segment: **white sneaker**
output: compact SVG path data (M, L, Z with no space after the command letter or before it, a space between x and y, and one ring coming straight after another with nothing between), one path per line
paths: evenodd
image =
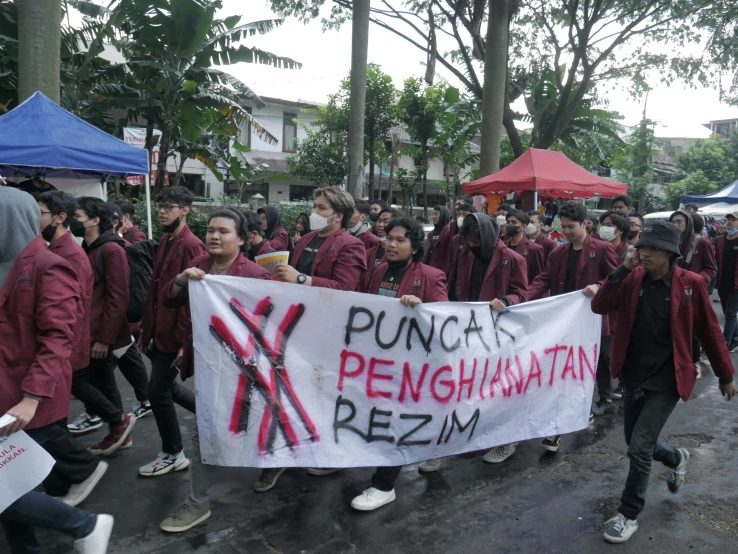
M139 468L139 475L149 477L163 475L173 471L181 471L187 469L191 462L186 458L183 451L176 456L160 453L154 461L146 465Z
M434 472L439 470L441 466L441 461L440 457L435 459L428 460L421 463L418 468L420 472L426 472L424 473Z
M605 541L612 543L618 544L626 542L638 529L638 524L637 520L630 520L621 514L619 512L617 515L606 522L606 529L604 535Z
M67 424L67 428L71 434L83 434L97 429L103 426L103 423L100 417L96 416L91 416L84 412L71 423Z
M78 505L85 500L94 489L108 469L108 464L104 461L100 461L94 471L86 480L81 483L71 485L66 496L59 499L65 504L69 506L74 507Z
M491 463L499 463L503 462L511 456L515 452L517 443L513 443L515 444L511 444L494 448L486 453L482 458L484 462Z
M388 492L379 490L375 488L371 487L352 500L351 505L354 509L362 511L372 511L392 502L396 499L396 495L394 489Z
M114 519L111 515L102 514L97 516L96 525L92 532L86 537L74 541L74 549L77 554L105 554L112 531Z

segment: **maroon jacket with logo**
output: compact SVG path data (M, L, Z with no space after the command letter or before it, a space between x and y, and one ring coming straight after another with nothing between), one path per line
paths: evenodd
M79 300L78 279L70 264L47 249L45 242L40 236L29 243L14 263L0 291L0 384L0 413L4 414L22 400L24 393L42 398L33 418L25 429L33 429L53 423L67 417L70 403L71 375L70 359L73 353L75 342L74 334L77 306Z
M72 370L74 371L85 368L89 365L91 344L90 335L90 324L91 304L93 288L93 272L88 257L82 248L74 239L71 233L67 232L52 243L49 248L53 253L68 261L77 276L80 299L77 305L74 333L75 342L73 354L70 360Z
M110 242L106 242L101 246L87 250L87 256L92 269L94 282L92 291L90 315L90 344L97 342L109 345L111 350L118 349L131 343L131 330L126 316L129 300L129 268L125 250L121 245ZM95 264L96 254L99 247L103 250L102 259L105 269L105 278L99 273Z
M207 253L204 244L185 226L173 242L166 257L164 255L169 234L164 235L158 247L151 284L142 326L142 343L146 348L153 337L156 349L168 353L176 353L183 344L187 336L186 317L183 308L176 309L166 308L162 303L167 294L168 286L177 274L191 266L192 260Z
M382 242L380 238L369 230L368 230L357 237L364 245L367 252L372 248L376 246Z
M357 290L360 292L367 292L368 288L371 283L375 270L375 266L380 246L382 242L380 238L380 242L366 251L366 269L362 274L360 281L360 286ZM380 261L380 264L387 260L384 255Z
M671 280L671 326L677 387L681 399L687 402L695 385L696 375L692 358L692 340L695 333L700 340L711 363L713 371L724 383L732 382L733 365L715 313L712 307L704 280L698 275L675 266ZM642 284L646 271L641 267L637 267L620 282L613 284L608 277L592 301L592 312L604 314L616 313L617 329L611 351L611 370L613 377L617 377L623 368L635 321Z
M437 241L435 247L431 247L435 231L431 231L428 235L427 240L427 248L424 257L423 263L430 266L441 270L448 275L449 257L449 251L452 237L449 223L441 231Z
M139 226L133 225L127 232L122 235L125 240L132 244L143 241L147 240L147 235L140 230Z
M312 286L348 291L359 291L362 274L366 269L366 253L363 242L347 233L344 229L340 230L325 240L316 255L312 267ZM315 230L303 237L295 247L289 264L295 267L305 249L317 234Z
M723 235L715 240L715 249L716 253L715 257L718 263L722 263L724 252L726 245L733 247L738 248L738 239L728 240L727 235ZM731 285L734 289L738 289L738 264L736 264L736 269L734 281ZM717 287L721 288L722 270L717 272Z
M448 301L446 286L446 276L442 271L418 262L412 261L403 276L396 298L400 300L401 296L409 295L417 296L422 302L444 302ZM378 294L381 283L389 268L388 264L384 262L377 268L367 292L371 294Z
M709 285L717 273L716 254L715 249L710 241L704 237L700 237L695 248L693 246L694 242L698 235L693 234L689 241L687 250L683 255L680 265L682 268L700 275L705 281ZM689 264L686 264L686 260L694 249L694 252L691 257Z
M189 306L189 296L186 289L181 290L175 297L170 293L174 280L172 279L166 288L166 292L163 298L163 306L170 309L183 309L185 314L187 333L183 346L183 356L179 366L181 379L185 380L194 374L194 359L191 312ZM267 280L271 280L271 274L267 270L248 259L242 252L228 269L224 275ZM207 273L213 265L213 258L208 254L196 258L191 261L190 267L196 267Z
M603 281L615 269L620 265L615 251L610 243L588 236L585 240L582 251L579 257L576 280L576 290L580 290L590 285ZM547 291L552 296L565 294L567 265L571 242L559 246L550 254L547 266L542 273L538 275L528 290L528 300L542 299ZM602 335L608 337L611 333L608 318L603 318L602 329Z
M532 283L536 276L542 272L545 264L543 258L544 254L543 247L532 242L524 235L522 239L514 251L526 260L528 283ZM505 244L510 247L510 239Z
M514 304L525 302L528 298L528 287L526 263L524 258L506 246L502 241L498 241L497 245L490 261L483 281L479 301L489 301L506 297ZM456 299L461 302L469 301L474 256L467 247L463 247L459 255L456 276Z
M541 232L535 240L535 244L543 247L543 253L544 259L543 264L543 268L545 268L548 262L548 258L551 252L557 247L557 243L551 239L547 237Z

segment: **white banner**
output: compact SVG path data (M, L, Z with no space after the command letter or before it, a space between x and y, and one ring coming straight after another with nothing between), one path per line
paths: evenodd
M20 431L8 437L0 437L0 514L19 498L35 488L48 476L55 462L53 458L37 443L24 432ZM0 420L1 427L16 419L11 416L5 415Z
M124 142L139 148L145 148L146 144L146 128L128 127L124 127L123 132ZM158 137L157 141L152 150L151 157L151 185L155 184L158 171L158 164L160 156L160 147L159 142L162 132L158 129L153 129L153 136ZM138 175L125 178L126 182L131 185L144 185L144 176ZM165 184L168 184L168 174L165 178Z
M591 312L589 299L579 292L516 306L505 312L493 312L487 303L433 303L411 308L402 306L398 299L251 279L207 276L203 281L190 281L190 298L194 331L197 413L203 461L213 465L267 467L348 467L401 465L535 438L570 433L588 426L600 339L601 317Z

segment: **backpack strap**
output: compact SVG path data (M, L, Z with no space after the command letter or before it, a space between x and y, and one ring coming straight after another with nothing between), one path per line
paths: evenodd
M695 236L692 242L692 247L690 251L687 255L685 259L685 265L689 265L696 251L697 246L699 243L702 237L699 235L695 235Z

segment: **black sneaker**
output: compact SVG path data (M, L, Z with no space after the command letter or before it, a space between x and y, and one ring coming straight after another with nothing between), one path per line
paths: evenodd
M556 436L550 437L544 439L541 444L544 449L551 452L555 452L558 450L560 443L560 436Z
M622 399L623 397L623 387L622 383L618 385L618 386L612 393L612 398L618 400Z
M735 353L737 349L738 351L738 340L736 339L735 339L728 344L728 349L730 353Z
M134 408L133 412L130 414L137 419L140 419L152 413L152 409L150 405L145 405L142 403L138 403Z
M81 434L89 432L102 427L103 423L100 417L96 416L91 416L86 413L82 413L71 423L67 425L68 431L73 434Z

